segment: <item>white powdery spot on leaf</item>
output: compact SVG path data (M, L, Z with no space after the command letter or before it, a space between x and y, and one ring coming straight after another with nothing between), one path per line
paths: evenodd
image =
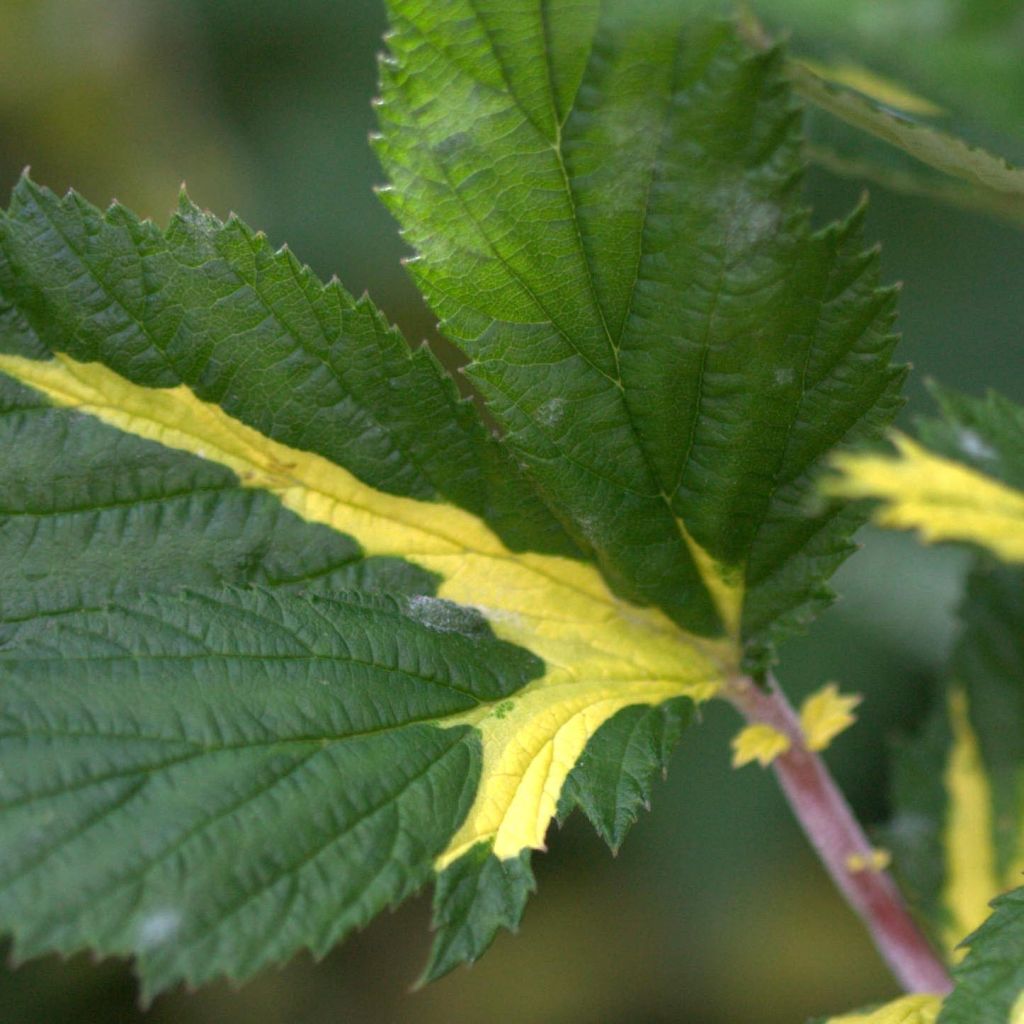
M408 614L421 625L438 632L454 632L469 636L477 636L486 625L478 614L470 609L439 598L423 595L416 595L409 598L406 605Z
M989 460L996 457L996 453L981 437L975 430L964 429L959 432L958 439L960 447L964 454L971 458Z
M536 411L536 418L543 425L550 428L558 425L564 418L568 405L567 400L562 397L554 397L541 404Z
M710 198L710 204L717 208L722 226L722 236L728 251L732 254L744 252L766 240L775 234L779 226L780 212L777 203L766 202L753 192L748 182L742 180L726 181L718 187Z
M141 919L138 928L138 945L140 949L151 949L167 943L179 932L182 922L182 914L174 908L161 908L150 913Z

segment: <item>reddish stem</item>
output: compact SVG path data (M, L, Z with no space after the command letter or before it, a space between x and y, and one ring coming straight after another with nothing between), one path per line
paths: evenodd
M871 865L873 849L820 756L807 748L797 715L773 679L765 690L745 678L734 683L726 695L749 722L766 724L785 734L792 741L789 750L774 761L773 767L794 814L840 891L868 928L877 948L906 992L945 994L953 987L945 967L914 922L890 873L872 868L851 871L851 864Z

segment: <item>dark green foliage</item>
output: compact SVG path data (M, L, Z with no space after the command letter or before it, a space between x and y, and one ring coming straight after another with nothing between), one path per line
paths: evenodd
M579 762L567 780L558 815L563 821L576 806L580 808L612 850L617 852L641 808L650 806L652 782L656 774L667 772L669 758L692 714L692 706L686 701L676 700L653 707L633 707L624 709L603 725L592 738Z
M425 627L403 601L367 596L308 597L252 589L141 597L128 604L38 616L22 624L0 651L4 688L2 732L0 915L15 931L17 956L90 947L105 953L136 953L149 993L183 979L195 984L220 973L242 978L306 945L322 955L346 933L422 886L472 800L479 771L479 742L470 727L439 728L429 723L512 693L541 671L537 659L474 628L470 635ZM74 686L68 685L67 666L74 663Z
M824 455L838 444L875 435L895 412L902 371L889 366L893 293L878 289L877 259L863 253L858 220L815 236L800 205L799 122L775 53L751 55L728 25L693 26L668 9L590 3L548 9L543 19L521 6L493 2L393 0L392 58L383 62L380 153L394 185L384 194L418 253L410 266L450 337L474 359L469 370L524 468L625 597L657 604L685 628L706 633L722 629L682 529L720 562L732 583L745 582L744 634L757 658L767 650L772 633L802 620L828 597L824 581L848 553L855 513L807 512L812 480Z
M353 300L336 281L324 286L285 249L274 252L267 241L234 218L225 225L184 198L166 233L115 204L105 215L72 192L62 200L23 177L0 224L0 288L51 351L67 353L79 361L100 361L137 384L157 388L186 383L201 397L283 444L324 455L379 490L422 499L443 498L491 519L512 545L572 554L574 548L476 418L471 406L457 398L454 386L426 347L413 351L367 298ZM27 344L22 332L0 338L0 351L24 352Z
M762 670L777 640L831 598L825 581L846 556L862 510L811 503L816 477L834 448L875 438L895 414L903 371L891 365L894 291L879 287L878 254L863 251L862 215L815 233L800 202L802 138L780 51L753 52L729 22L691 23L675 5L393 0L392 57L384 61L381 152L394 183L386 195L418 252L412 270L459 346L503 436L492 436L425 347L413 351L370 301L318 280L292 256L233 218L224 224L183 198L166 232L117 205L102 213L72 192L61 200L24 177L0 223L0 353L101 365L141 389L182 388L181 416L212 416L192 395L281 445L318 455L365 485L351 501L277 465L271 483L204 459L201 423L190 436L195 456L133 435L135 412L105 424L79 410L54 408L14 381L0 380L0 521L0 923L14 931L19 957L49 950L136 954L146 993L223 974L239 979L306 946L318 953L434 878L437 936L426 979L481 955L500 927L515 928L534 885L527 846L500 861L485 841L438 873L437 864L472 806L484 768L481 716L452 723L532 684L600 686L646 664L585 635L578 659L596 678L575 678L577 647L545 664L527 641L559 629L560 605L507 612L502 594L438 601L439 586L508 563L524 572L511 585L543 596L544 579L584 594L610 635L678 642L681 664L694 655L694 634L722 637L701 667L712 682L746 664ZM589 744L559 794L561 816L579 806L616 850L691 714L684 700L630 707L575 734ZM446 536L444 579L413 564L431 553L402 548L399 557L371 557L334 522L387 552L397 506L409 520L449 518L472 536ZM560 727L554 702L581 716L576 688L523 721L540 765ZM620 597L664 610L682 630L609 595L583 558L592 558ZM332 503L336 519L280 497L294 487ZM479 551L494 539L452 506L481 518L511 549ZM663 685L664 667L620 680Z
M393 593L433 593L435 583L429 574L401 559L365 557L357 543L328 528L302 520L266 491L244 487L229 469L187 453L173 450L106 426L89 416L44 405L28 391L0 377L0 496L0 579L0 640L11 632L9 624L39 615L101 607L111 598L176 587L250 583L308 591L382 590Z

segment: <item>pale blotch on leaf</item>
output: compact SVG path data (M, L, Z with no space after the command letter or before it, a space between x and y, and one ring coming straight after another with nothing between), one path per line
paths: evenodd
M560 396L556 396L542 403L536 410L536 418L546 427L555 427L563 420L568 408L568 403L566 399Z
M140 949L151 949L165 944L175 937L181 926L182 916L178 910L169 907L155 910L142 918L138 927L138 944Z
M422 625L436 632L453 632L472 637L486 631L486 623L476 612L446 600L424 595L414 595L407 600L407 608L409 615Z
M983 460L990 460L996 457L996 453L992 447L984 441L977 431L969 429L964 429L958 432L959 445L964 454L971 458Z

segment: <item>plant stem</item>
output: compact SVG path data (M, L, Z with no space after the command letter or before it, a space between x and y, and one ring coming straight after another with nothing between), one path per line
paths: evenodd
M807 748L798 717L773 678L765 690L747 678L733 681L726 696L749 722L767 724L790 738L791 748L775 760L772 767L796 817L839 890L865 924L884 960L906 992L946 994L952 986L947 970L916 925L892 876L886 871L871 867L874 850L820 756Z

